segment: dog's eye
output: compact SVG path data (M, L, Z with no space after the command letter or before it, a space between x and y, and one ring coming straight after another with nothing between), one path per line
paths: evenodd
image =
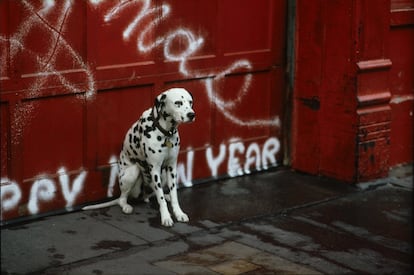
M175 101L174 104L179 107L183 105L183 102L181 101Z
M193 101L190 100L189 103L192 108L193 105Z

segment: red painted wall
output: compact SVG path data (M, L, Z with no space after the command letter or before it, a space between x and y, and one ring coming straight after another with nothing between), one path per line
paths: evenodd
M236 176L279 165L283 154L281 143L285 64L285 1L265 0L253 3L247 0L185 1L172 0L164 1L17 1L0 1L1 92L1 190L2 222L64 209L69 210L83 203L95 201L117 194L116 177L116 162L126 131L145 109L151 107L157 94L170 87L185 87L194 94L197 117L195 124L181 126L180 133L182 142L178 171L179 179L185 186L222 176Z
M184 186L222 176L236 176L279 165L284 155L290 158L293 168L315 174L320 174L351 182L358 182L386 176L390 167L413 161L413 65L413 0L296 0L294 37L295 53L292 66L286 67L286 0L263 0L253 3L247 0L183 1L174 0L125 2L109 1L0 1L0 87L1 191L2 223L56 211L69 210L82 204L116 195L116 162L125 132L144 110L153 104L153 98L162 90L176 86L184 87L193 92L197 117L195 124L181 126L182 148L179 161L179 177ZM287 69L293 67L293 110L287 109L285 82ZM290 144L289 150L281 144Z
M392 61L392 66L390 71L391 103L392 114L391 119L391 141L390 166L413 162L414 149L413 145L414 135L413 137L414 129L413 117L414 101L414 0L408 0L402 1L393 0L391 4L390 33L389 41L390 53L390 58Z
M413 162L413 68L414 64L413 51L413 1L366 0L362 1L335 1L323 0L315 1L297 0L295 69L292 132L292 166L296 169L315 174L321 174L351 182L365 181L386 176L391 166Z

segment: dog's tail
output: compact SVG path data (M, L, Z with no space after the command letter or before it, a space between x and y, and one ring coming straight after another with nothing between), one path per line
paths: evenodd
M104 208L119 204L119 198L118 198L111 201L106 202L98 204L86 206L81 209L83 210L92 210L97 209Z

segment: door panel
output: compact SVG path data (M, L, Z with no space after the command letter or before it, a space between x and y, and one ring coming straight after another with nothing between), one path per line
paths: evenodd
M181 150L178 161L178 177L183 186L187 186L221 177L237 176L279 165L282 157L281 139L285 63L285 24L286 2L281 0L266 0L255 2L244 0L183 1L179 0L157 1L0 1L1 156L2 224L20 217L28 218L53 211L71 210L82 204L117 195L117 160L126 131L139 117L143 111L153 106L154 97L166 88L183 87L193 93L197 115L194 123L180 126Z

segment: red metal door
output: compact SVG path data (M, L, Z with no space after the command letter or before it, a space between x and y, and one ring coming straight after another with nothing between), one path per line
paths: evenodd
M78 1L0 1L1 91L1 189L2 224L20 217L27 217L63 209L69 210L80 204L112 196L118 193L116 182L117 168L116 163L125 132L144 110L152 106L154 96L168 87L183 87L193 92L197 117L195 124L181 126L180 133L182 141L178 172L179 180L186 186L206 180L223 176L236 176L279 165L282 155L281 128L284 86L285 1L267 0L253 2L248 0L182 1L106 1L100 0Z
M390 103L392 111L390 141L391 139L390 162L390 167L413 162L414 136L413 112L414 104L414 13L414 0L391 0L391 7L390 34L390 58L392 61L392 66L390 72L391 99Z

